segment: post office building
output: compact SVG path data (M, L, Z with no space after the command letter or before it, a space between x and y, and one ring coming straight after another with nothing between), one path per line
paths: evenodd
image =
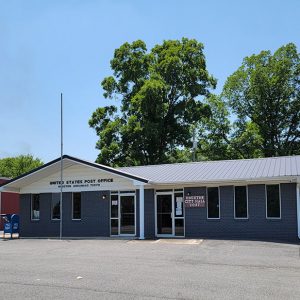
M134 237L142 239L162 237L197 238L242 239L299 241L300 235L300 156L280 157L241 160L211 161L117 168L113 168L79 159L65 154L62 160L58 158L28 173L13 179L1 186L1 191L20 193L20 229L21 237L59 237L61 225L63 237L99 237L122 236ZM61 181L61 165L63 177Z

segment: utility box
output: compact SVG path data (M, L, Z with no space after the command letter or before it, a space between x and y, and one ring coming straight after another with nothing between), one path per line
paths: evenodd
M3 238L6 238L6 234L9 234L11 239L14 238L14 234L17 234L18 239L19 237L19 215L15 214L2 214L1 216L4 221L4 225Z

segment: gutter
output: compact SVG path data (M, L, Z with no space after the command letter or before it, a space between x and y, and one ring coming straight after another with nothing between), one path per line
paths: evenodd
M148 184L160 186L168 185L169 186L182 185L186 186L191 185L195 185L204 186L209 184L210 185L218 185L223 184L227 185L240 184L263 184L266 182L270 182L291 183L297 183L297 177L300 179L299 176L281 176L279 177L274 177L252 178L234 179L230 179L208 180L186 181L161 182L149 181Z

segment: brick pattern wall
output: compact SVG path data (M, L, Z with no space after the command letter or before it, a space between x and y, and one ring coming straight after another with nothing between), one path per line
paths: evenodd
M220 186L220 220L211 220L207 219L207 207L203 208L185 208L186 215L185 219L186 223L186 237L241 239L274 240L297 241L297 219L296 196L296 184L293 183L289 184L280 184L281 194L281 219L277 220L266 219L266 208L265 185L248 185L248 214L249 218L245 220L234 219L234 186ZM185 188L184 192L193 195L206 195L206 187L199 188Z
M63 236L68 237L81 237L104 236L110 236L109 195L109 191L103 191L101 192L81 192L81 220L72 220L72 193L63 193ZM31 221L31 194L22 194L20 204L20 234L24 237L59 237L60 222L56 220L51 220L51 200L53 195L49 193L40 194L40 221ZM102 195L106 195L106 200L102 199Z
M245 220L240 220L234 219L234 186L221 186L219 190L220 192L220 220L211 220L207 219L207 208L185 208L185 236L188 238L192 237L203 238L238 239L277 240L294 241L298 241L297 232L296 184L280 184L281 196L281 220L270 220L266 219L266 210L265 185L248 185L248 212L249 218ZM82 221L72 220L72 193L63 193L63 235L66 237L77 237L110 236L110 191L104 191L100 192L82 192ZM26 237L59 237L59 221L51 220L51 200L53 196L50 193L40 194L40 221L31 221L30 217L31 201L31 194L21 194L20 209L20 223L21 236ZM151 238L155 237L155 203L154 201L155 193L153 189L145 189L145 238ZM206 187L200 187L198 188L184 188L184 194L190 193L192 195L202 195L206 196ZM136 194L136 235L139 236L139 192L137 189ZM106 195L106 200L102 199L102 195Z

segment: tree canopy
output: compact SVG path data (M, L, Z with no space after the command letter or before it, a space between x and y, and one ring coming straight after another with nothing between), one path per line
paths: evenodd
M233 112L237 117L237 121L241 128L255 127L258 133L261 137L261 144L256 146L261 151L263 156L277 156L299 154L300 145L300 56L294 44L288 44L281 47L272 55L270 51L263 51L259 54L250 56L245 58L241 67L229 77L224 87L224 94Z
M207 100L213 112L211 119L201 126L201 131L199 147L199 152L211 159L221 159L265 157L300 154L300 57L295 45L291 43L281 47L273 54L269 51L263 51L257 55L253 55L244 59L242 65L227 80L220 96L214 96Z
M208 73L202 44L193 39L184 38L181 40L166 40L161 45L157 45L148 52L145 43L139 39L131 44L126 43L116 50L110 64L114 75L105 78L102 82L102 87L104 91L104 97L116 100L121 104L119 108L115 105L100 107L93 113L89 123L90 127L94 128L99 138L96 147L100 152L96 162L116 166L157 164L187 159L181 152L186 147L191 147L192 126L210 115L209 105L203 104L202 99L210 94L210 90L216 87L216 80Z
M40 159L36 158L35 158L31 155L22 155L15 157L11 157L0 159L0 176L11 178L13 178L23 174L32 170L42 165L43 165L43 163Z
M183 38L182 40L168 40L148 51L144 42L139 40L131 44L126 43L116 50L110 64L114 75L105 78L102 82L105 97L118 102L120 107L114 105L101 107L96 110L89 121L90 127L94 128L99 138L96 146L100 151L97 162L115 166L159 164L158 163L191 161L193 128L196 128L198 143L196 160L207 160L251 158L300 154L300 56L295 45L291 43L283 46L273 53L265 51L244 58L241 66L227 79L220 95L213 95L212 91L216 85L216 79L208 73L202 44L192 39Z

